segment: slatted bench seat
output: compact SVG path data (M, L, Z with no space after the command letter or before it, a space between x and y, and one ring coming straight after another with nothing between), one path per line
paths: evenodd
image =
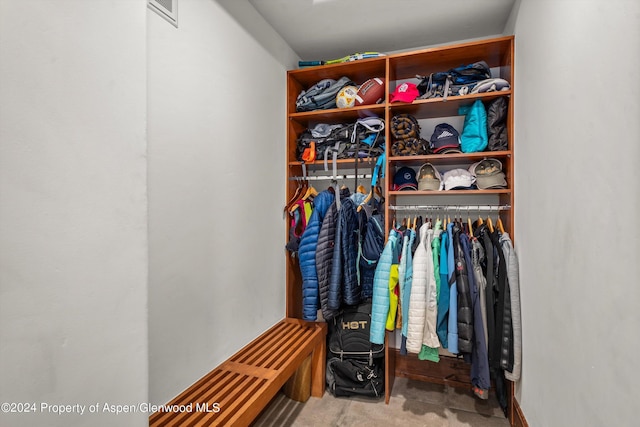
M166 410L159 410L150 416L149 425L153 427L170 426L248 426L262 411L307 357L311 356L311 396L322 397L325 387L326 323L311 323L296 319L285 318L243 348L226 361L199 380L165 406Z

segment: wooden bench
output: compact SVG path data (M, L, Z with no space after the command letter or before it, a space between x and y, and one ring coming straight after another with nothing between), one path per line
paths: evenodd
M164 406L172 411L159 409L149 417L149 425L153 427L168 426L248 426L263 410L307 357L311 356L311 396L322 397L325 389L326 338L327 330L327 323L311 323L296 319L285 318L250 343Z

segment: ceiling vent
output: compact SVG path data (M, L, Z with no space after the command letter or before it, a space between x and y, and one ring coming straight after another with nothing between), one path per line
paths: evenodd
M177 7L178 0L148 0L148 7L154 11L177 28L178 26L178 5Z

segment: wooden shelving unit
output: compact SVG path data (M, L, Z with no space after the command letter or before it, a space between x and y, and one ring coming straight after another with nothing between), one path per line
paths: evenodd
M473 197L473 205L480 204L477 198L487 197L494 206L496 201L509 209L496 211L510 235L514 236L514 136L513 115L514 38L510 36L401 53L347 63L293 70L287 73L287 177L300 176L302 163L296 158L297 137L307 128L316 123L352 123L360 117L375 115L389 123L393 115L405 113L413 115L420 121L444 119L457 116L459 107L470 105L476 100L489 101L498 97L506 97L508 101L507 131L508 137L508 149L504 151L398 157L391 157L389 150L392 140L388 125L385 130L386 144L386 177L384 181L385 213L387 234L396 212L391 206L401 205L410 197L412 201L417 197L427 206L434 197ZM498 158L502 163L508 185L506 189L492 190L410 191L391 191L393 172L397 167L408 166L417 169L427 161L440 169L458 165L467 166L485 158ZM388 96L402 80L412 79L417 83L416 75L426 75L482 60L486 61L492 71L492 77L499 77L511 82L511 90L432 99L417 100L412 103L390 103ZM384 79L387 99L381 104L342 109L336 109L296 113L295 100L299 93L324 78L338 79L345 75L358 84L375 77ZM389 402L395 376L401 376L460 387L470 385L468 366L456 359L444 357L441 365L420 361L414 355L402 356L396 349L393 333L387 332L386 361L386 401ZM286 309L288 317L301 318L302 303L300 271L296 259L287 254L286 269ZM293 197L297 183L291 179L287 179L287 198ZM337 168L353 169L354 160L338 160ZM319 159L304 166L320 168L324 161ZM428 140L432 129L423 129L422 137ZM371 163L364 163L363 169L370 168ZM513 401L513 386L508 397Z

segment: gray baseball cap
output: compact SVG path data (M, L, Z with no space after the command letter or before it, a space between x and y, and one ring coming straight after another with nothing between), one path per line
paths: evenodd
M469 171L471 174L475 176L478 189L486 189L507 188L506 176L502 170L502 164L499 160L492 158L488 158L475 163L470 166Z
M418 182L418 190L425 191L437 191L442 189L442 178L440 174L436 168L430 163L426 163L420 167L417 178Z

